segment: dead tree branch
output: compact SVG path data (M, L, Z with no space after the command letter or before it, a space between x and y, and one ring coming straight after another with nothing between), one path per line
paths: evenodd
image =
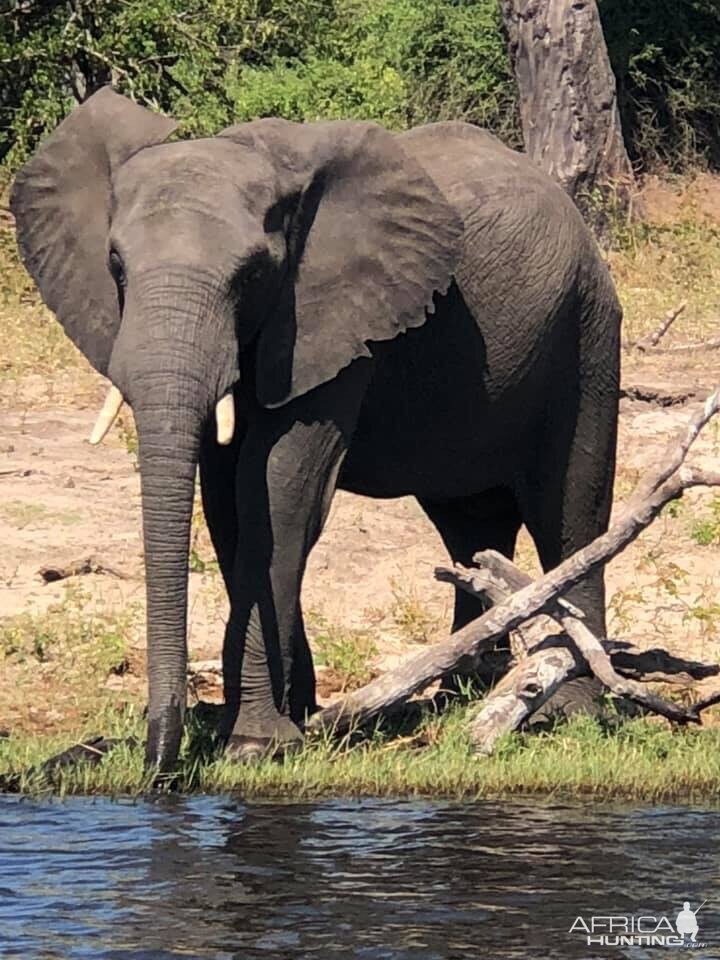
M483 702L480 711L469 727L471 738L479 752L490 753L500 735L515 729L532 713L548 700L562 682L589 670L615 695L628 698L648 710L680 723L701 722L696 708L688 709L657 696L636 681L622 676L616 672L604 647L577 615L569 611L560 599L552 615L571 642L569 652L549 648L533 650L530 657L517 663ZM497 596L527 586L531 579L508 559L495 551L488 551L475 555L474 560L481 568L478 572L458 565L453 568L440 568L441 578L478 597L487 597L487 581L494 581ZM477 572L483 574L476 588L473 574ZM578 653L573 657L572 644Z
M720 408L720 391L716 390L690 420L681 439L670 444L657 474L644 482L606 532L542 577L512 595L454 634L445 642L431 645L408 658L396 668L317 713L308 723L310 729L329 727L345 732L353 723L363 723L406 700L441 676L465 670L479 653L492 647L497 640L535 615L553 608L561 595L622 550L646 528L668 502L680 496L684 490L697 485L720 486L720 476L682 466L688 450L702 428Z
M663 408L682 405L703 400L708 395L709 389L699 384L685 384L679 385L673 381L648 381L623 378L620 391L620 397L635 401L653 404Z
M661 346L650 348L648 352L668 354L666 353L687 353L699 350L715 350L720 349L720 338L712 338L707 340L661 347Z
M488 755L492 753L500 737L516 730L557 691L561 684L587 672L587 666L571 642L563 635L549 637L545 643L537 647L515 665L500 681L482 702L480 710L472 717L469 728L470 738L476 752Z
M629 350L634 349L643 353L663 354L674 353L687 353L699 350L713 350L720 349L720 338L713 338L703 341L698 341L665 346L660 346L660 342L675 321L688 306L687 301L682 301L679 305L668 312L659 325L652 333L638 341L623 341L623 347Z
M683 312L687 307L687 301L683 301L674 308L668 311L656 329L650 334L635 342L629 342L624 345L628 348L636 349L643 352L657 346L675 321Z
M693 680L697 681L720 675L720 665L704 663L675 656L663 649L657 648L643 651L630 642L613 639L601 640L603 649L608 655L615 671L622 677L646 682L677 683L686 685ZM467 590L489 605L501 603L511 594L529 585L532 581L531 577L497 551L488 550L474 555L473 562L478 565L469 569L458 565L451 567L442 566L435 568L435 578ZM582 620L582 612L564 598L559 598L558 605L568 613ZM534 621L530 620L519 629L524 630L532 626ZM531 649L534 644L528 643L526 648Z

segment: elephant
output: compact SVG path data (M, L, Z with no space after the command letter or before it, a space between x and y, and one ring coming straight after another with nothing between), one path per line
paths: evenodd
M18 173L10 197L21 255L45 302L69 336L111 386L92 439L102 438L124 400L132 406L138 434L147 602L148 692L146 762L167 771L177 762L186 702L188 551L197 468L205 513L230 604L223 649L225 711L220 734L228 755L242 761L301 739L304 720L317 709L314 670L299 603L304 572L337 488L376 498L415 497L439 533L453 561L468 563L475 551L490 547L512 556L519 527L526 524L546 571L607 529L612 494L618 409L620 308L608 270L586 225L566 194L527 159L479 128L462 122L438 122L395 134L372 122L338 120L299 123L271 117L240 123L208 138L178 139L175 121L141 106L107 86L73 109ZM602 573L589 577L568 593L597 633L606 632ZM456 595L453 626L455 630L483 611L477 599Z

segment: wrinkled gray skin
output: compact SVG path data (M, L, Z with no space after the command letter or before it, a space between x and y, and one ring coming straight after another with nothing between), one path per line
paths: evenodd
M335 487L379 498L416 495L455 560L467 563L474 551L493 547L511 556L519 526L526 523L547 569L607 528L616 436L620 310L608 274L573 204L545 175L489 135L463 123L440 123L395 136L372 124L353 122L304 124L268 119L240 125L210 139L164 143L175 125L104 88L71 114L19 174L12 197L22 255L44 298L77 345L132 405L138 428L148 602L149 704L148 761L166 769L177 759L186 695L187 558L195 473L199 462L206 515L231 603L223 653L228 750L244 758L276 739L292 740L315 703L314 675L298 600L307 558L322 529ZM594 630L604 634L604 587L598 575L573 591ZM232 445L215 442L214 406L229 391L234 391L237 425ZM455 627L479 613L476 600L456 596Z

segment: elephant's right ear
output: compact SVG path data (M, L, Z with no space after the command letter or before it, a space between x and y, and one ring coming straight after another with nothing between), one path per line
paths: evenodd
M16 220L18 244L22 258L48 307L56 314L66 332L99 372L105 374L120 320L116 288L107 267L107 244L111 199L111 177L114 169L142 148L163 142L177 126L174 120L153 113L105 86L72 112L41 146L35 156L18 172L9 202Z

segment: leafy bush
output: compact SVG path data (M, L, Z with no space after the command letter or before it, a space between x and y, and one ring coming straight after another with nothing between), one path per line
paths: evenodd
M502 33L497 0L11 0L12 9L0 16L0 158L13 170L79 99L108 81L140 102L178 117L183 134L204 135L231 123L274 113L294 120L362 116L396 128L439 119L460 118L486 126L514 145L520 144L515 88ZM700 160L720 164L720 6L714 0L598 0L609 49L618 80L622 117L631 155L636 161L679 168Z
M78 100L108 81L138 101L177 116L185 134L204 135L230 123L273 113L296 119L365 117L396 127L447 117L462 117L506 131L516 131L513 87L495 0L301 0L73 0L72 4L55 0L25 0L0 19L0 154L15 168Z
M720 166L720 4L712 0L600 0L599 7L611 60L618 84L619 100L626 142L631 157L645 167L662 166L679 171L697 163Z

